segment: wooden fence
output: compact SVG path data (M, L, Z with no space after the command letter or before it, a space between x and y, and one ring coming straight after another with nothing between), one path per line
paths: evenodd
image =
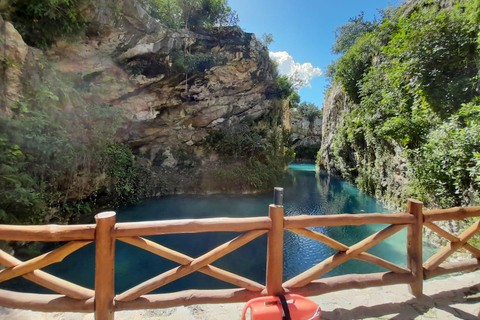
M0 272L0 282L21 276L59 294L32 294L0 290L0 306L41 311L76 312L95 312L95 320L114 319L114 311L125 310L159 308L208 303L244 302L263 295L277 295L285 293L296 293L309 296L347 289L372 287L404 283L409 285L412 294L419 298L422 294L423 280L454 272L470 271L480 267L480 250L469 244L468 240L480 230L480 220L475 223L460 235L452 235L436 225L434 221L457 220L480 216L480 207L456 208L441 210L422 211L422 202L409 199L406 213L386 214L352 214L284 217L284 210L281 203L269 205L269 217L237 218L223 218L117 223L115 212L106 212L95 215L96 224L63 226L57 225L30 226L0 225L0 240L15 241L34 241L69 242L60 248L24 262L0 250L0 263L7 268ZM180 265L115 296L114 270L115 240L124 242L175 262ZM331 247L337 252L308 270L283 283L283 239L285 230L319 241ZM213 262L268 232L266 285L262 284L213 266ZM82 287L39 270L51 264L60 262L68 255L95 240L95 290ZM237 237L198 257L194 258L170 249L142 237L155 235L181 233L226 232L243 233ZM154 290L196 271L235 285L238 289L208 290L190 290L166 294L148 294ZM362 225L385 224L389 226L350 247L321 233L307 229L311 227ZM397 265L371 254L366 251L404 228L408 229L407 238L407 268ZM363 260L384 268L390 272L356 275L346 275L319 279L329 271L351 259ZM451 242L422 265L422 234L424 225ZM454 263L442 263L459 248L464 248L473 254L473 259Z

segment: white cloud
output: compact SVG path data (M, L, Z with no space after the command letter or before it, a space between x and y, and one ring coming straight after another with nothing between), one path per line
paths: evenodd
M314 67L311 63L307 62L302 64L294 61L293 57L286 51L281 51L277 52L269 52L270 58L278 63L278 70L281 75L286 75L298 88L305 87L311 87L310 81L314 78L322 75L322 71L320 68Z

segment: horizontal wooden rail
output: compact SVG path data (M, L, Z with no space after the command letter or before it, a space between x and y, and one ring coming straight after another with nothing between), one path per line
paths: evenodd
M37 226L17 225L0 225L0 240L9 241L32 241L53 242L72 241L95 240L95 224L90 224L88 225L41 225Z
M48 294L40 294L22 293L6 290L0 290L0 305L9 308L25 309L46 312L74 312L89 313L94 311L94 299L82 300L73 299L62 295Z
M248 302L251 299L266 295L267 295L266 291L259 292L255 292L244 289L223 289L219 290L189 290L178 292L163 294L151 294L143 296L131 301L115 301L115 311L126 310L152 309L161 308L166 308L199 304L228 303Z
M432 210L424 211L423 213L425 222L439 221L444 220L462 220L466 218L476 217L480 217L480 207L453 207L455 208Z
M132 223L117 223L115 229L115 234L117 238L123 237L146 236L164 234L218 232L242 232L254 230L267 230L271 228L272 223L269 217L255 217L253 218L218 218L196 219L188 219L161 221L134 222Z
M359 289L371 287L375 287L398 284L408 284L414 281L412 274L399 274L391 272L385 273L361 274L352 274L333 277L312 281L311 283L303 287L297 288L288 288L285 292L299 294L305 296L314 296L337 291L355 289Z
M472 270L480 269L480 259L471 259L471 260L449 263L445 263L434 269L430 270L424 269L424 275L425 279L430 279L435 277L444 275L452 273L461 272L474 271Z
M403 224L415 224L415 218L411 215L407 213L386 214L376 213L372 213L370 214L346 214L332 215L312 216L304 215L289 217L285 217L285 229L297 229L311 227L334 226L356 225L379 224L392 224L396 225Z

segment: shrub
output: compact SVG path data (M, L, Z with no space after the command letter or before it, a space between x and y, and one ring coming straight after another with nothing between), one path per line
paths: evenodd
M5 13L6 17L12 21L26 43L32 46L43 48L47 48L57 41L58 38L75 36L85 30L87 21L81 12L81 6L85 0L38 0L34 1L26 0L7 0L10 10Z

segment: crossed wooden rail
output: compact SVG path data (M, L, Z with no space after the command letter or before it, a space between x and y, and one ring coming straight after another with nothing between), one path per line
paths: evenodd
M458 236L448 233L433 222L442 220L461 219L480 216L480 207L422 211L422 202L409 199L406 213L388 214L352 214L284 217L283 206L269 205L269 217L241 218L222 218L160 221L129 223L116 223L115 212L106 212L96 215L96 225L83 225L61 226L56 225L36 226L22 226L0 225L0 240L17 241L64 241L68 243L55 250L24 262L0 250L0 263L7 268L0 272L0 282L21 276L59 294L31 294L0 290L0 306L45 311L76 312L95 312L95 319L113 319L115 311L124 310L174 307L172 306L210 303L243 302L262 295L277 295L285 293L297 293L308 296L346 289L380 286L403 283L408 284L412 293L419 298L422 294L423 280L454 272L475 270L480 267L480 250L467 242L480 230L479 220ZM114 260L116 239L178 263L179 266L150 279L122 293L115 295L114 278ZM333 248L338 252L311 268L283 283L283 239L285 230L319 241ZM213 266L211 263L268 232L266 285L262 284ZM154 235L179 233L219 232L243 232L239 236L196 258L190 257L142 237ZM95 290L82 287L39 270L53 263L61 262L66 256L88 244L95 240ZM166 294L148 294L154 290L197 271L239 287L235 289L213 290L190 290ZM351 246L346 245L321 233L306 228L313 227L356 225L388 224L389 226ZM366 251L404 228L408 228L407 255L407 268L389 262ZM319 279L329 271L351 259L363 260L380 266L390 272L359 275L346 275ZM422 238L423 224L451 242L422 265ZM443 263L450 255L461 247L472 253L474 259L455 263Z

